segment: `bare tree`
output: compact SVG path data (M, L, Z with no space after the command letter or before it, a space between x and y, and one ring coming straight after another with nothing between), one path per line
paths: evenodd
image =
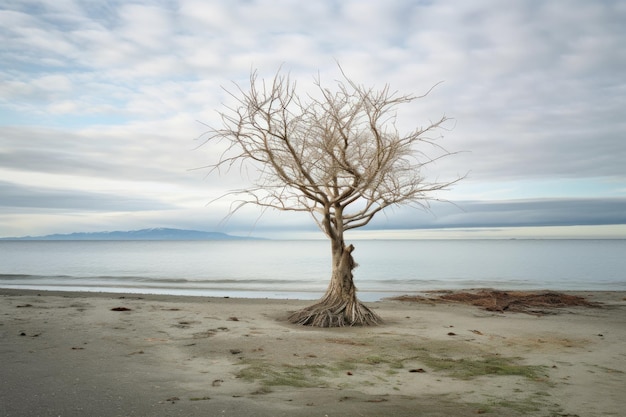
M251 73L249 91L238 86L234 92L229 92L237 104L219 113L222 120L221 128L210 128L203 137L208 142L226 140L227 148L216 163L209 166L212 170L242 165L258 170L258 177L250 187L230 192L239 196L238 204L232 207L230 215L246 204L287 211L308 212L330 241L332 252L332 275L327 291L317 303L293 314L289 319L293 323L324 327L351 325L374 325L382 322L380 317L357 299L352 272L357 265L352 255L355 246L346 244L344 237L346 231L367 225L377 213L392 205L415 205L426 207L434 192L445 188L457 181L429 182L423 177L422 167L451 154L436 144L430 133L439 128L448 120L445 116L436 121L405 134L400 134L395 124L396 107L425 96L400 95L386 86L379 91L356 84L343 74L343 81L337 81L333 90L324 87L319 79L315 80L315 94L298 95L295 82L279 71L270 82L259 80L256 72ZM428 157L422 150L423 145L433 145L437 157Z

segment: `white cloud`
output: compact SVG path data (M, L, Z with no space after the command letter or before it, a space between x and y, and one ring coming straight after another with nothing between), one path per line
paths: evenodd
M112 192L110 184L128 180L128 189L140 196L145 183L146 199L154 196L153 184L163 181L163 199L185 207L241 182L236 175L203 179L203 172L187 172L215 156L211 147L193 151L193 139L205 129L195 121L218 123L215 111L228 98L220 86L235 81L245 87L250 70L257 67L262 76L271 77L282 64L305 92L318 72L327 86L340 76L335 61L358 83L381 86L387 83L400 92L422 94L439 81L444 81L430 95L399 111L398 126L407 130L444 114L454 117L455 129L444 133L442 144L451 150L470 151L438 163L431 174L447 178L470 171L470 177L442 197L452 199L542 198L561 195L565 183L568 197L621 196L626 182L623 108L626 101L626 52L624 48L626 8L622 2L577 0L566 5L558 2L440 1L328 1L306 2L260 0L243 2L186 0L121 2L47 1L7 1L0 8L0 135L0 156L13 184L27 184L28 175L40 175L45 187L63 190ZM74 179L75 188L63 186L56 175ZM572 191L577 180L583 185Z

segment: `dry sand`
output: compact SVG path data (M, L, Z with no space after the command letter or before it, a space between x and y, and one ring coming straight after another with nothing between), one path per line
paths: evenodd
M45 292L0 289L0 416L477 416L626 416L626 292L580 293L590 300L602 302L602 308L574 307L555 310L558 314L497 313L457 303L383 301L369 304L387 321L383 326L366 328L319 329L294 326L284 322L289 312L308 305L308 301L183 297L170 296Z

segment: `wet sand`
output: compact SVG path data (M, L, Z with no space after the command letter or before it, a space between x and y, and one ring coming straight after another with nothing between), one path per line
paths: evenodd
M311 303L307 301L28 291L0 289L0 416L330 416L474 416L478 414L497 416L622 416L626 411L626 292L586 292L576 293L602 306L557 308L543 314L489 311L458 303L382 301L367 304L386 320L381 327L326 329L298 327L284 321L288 314Z

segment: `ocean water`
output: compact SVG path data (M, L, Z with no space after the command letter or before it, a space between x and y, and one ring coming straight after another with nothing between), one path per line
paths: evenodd
M323 240L293 241L270 240L266 241L0 241L0 287L26 289L168 294L179 295L317 299L324 293L330 276L330 243ZM361 300L374 301L389 296L441 289L491 288L507 290L522 289L578 290L626 290L626 240L364 240L352 242L357 247L353 254L359 267L353 272Z

